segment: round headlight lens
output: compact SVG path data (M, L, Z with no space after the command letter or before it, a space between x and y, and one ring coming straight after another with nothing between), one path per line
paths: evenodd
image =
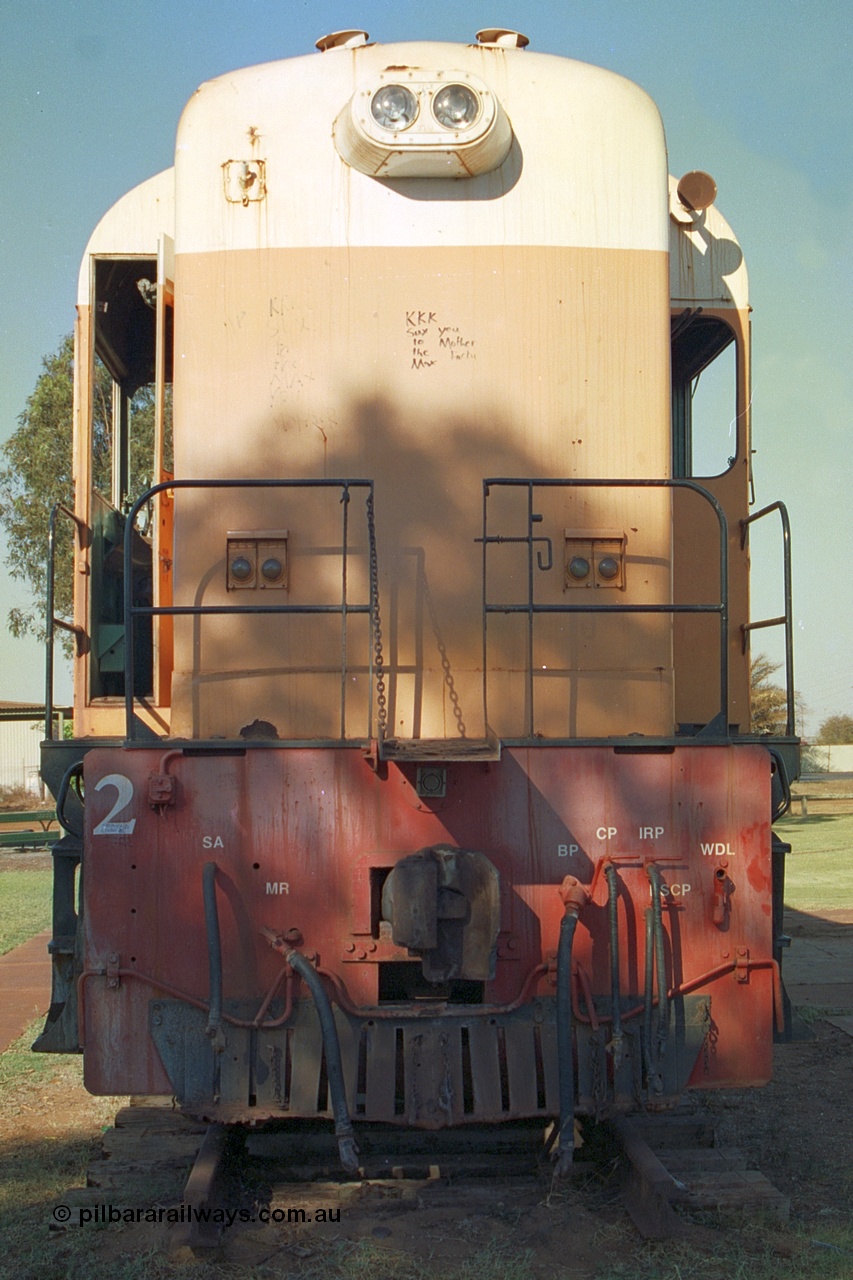
M574 556L569 563L569 574L576 580L581 580L588 576L590 569L590 562L586 557L580 556Z
M371 112L375 121L383 128L398 132L410 126L418 114L417 100L413 93L404 86L392 83L375 92L371 101Z
M611 580L617 577L619 572L619 562L613 557L608 556L603 558L599 561L598 568L599 575L606 580Z
M444 87L433 99L433 113L436 119L444 128L456 130L467 129L475 122L480 112L480 100L477 94L465 85L455 84Z
M281 560L276 557L270 557L265 559L261 567L262 576L268 581L273 582L278 581L283 576L284 568Z
M231 576L238 581L244 582L250 579L253 573L253 567L249 559L243 556L237 556L231 563Z

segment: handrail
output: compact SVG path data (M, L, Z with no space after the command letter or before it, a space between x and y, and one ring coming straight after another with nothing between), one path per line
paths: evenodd
M84 628L77 624L72 624L55 616L55 569L56 523L59 513L67 516L73 523L78 533L87 530L85 522L59 500L52 507L49 518L46 596L46 661L45 684L45 721L44 736L46 740L52 739L54 710L53 696L54 678L54 631L58 627L79 636L85 634Z
M726 733L728 724L728 646L729 624L728 587L728 523L722 506L712 494L694 481L683 479L546 479L493 477L483 480L483 537L477 540L483 542L483 654L484 672L488 670L486 647L487 618L490 613L523 613L528 615L528 651L527 674L528 734L532 737L535 731L534 704L533 619L536 614L606 613L613 614L648 614L715 613L720 615L720 710L707 727ZM720 535L719 561L721 599L719 603L691 605L673 604L627 605L566 604L548 605L534 603L534 544L543 540L534 536L533 527L538 521L533 508L533 493L537 488L644 488L685 489L696 493L711 506L718 519ZM526 603L514 605L489 605L487 598L487 545L518 540L528 544L528 598ZM488 534L488 503L490 488L498 486L527 488L527 536L512 539ZM541 563L541 551L539 568L551 567Z
M784 614L780 617L764 619L756 622L750 622L742 625L743 645L745 653L748 633L754 630L776 626L785 626L786 707L786 736L795 736L795 710L793 648L792 577L790 522L786 506L782 501L776 501L740 521L741 537L741 549L746 548L749 526L775 511L779 511L782 528L783 542L783 566Z
M346 597L348 547L347 543L348 511L351 489L368 489L368 513L374 490L373 481L365 479L230 479L172 479L155 484L138 497L127 514L124 535L124 615L125 637L124 669L126 734L128 741L133 740L134 718L134 619L138 616L207 616L236 614L259 615L323 614L340 615L342 620L342 663L346 664L346 624L349 615L368 615L371 639L375 633L377 612L376 591L371 581L368 604L350 604ZM290 488L338 488L342 490L342 599L338 605L257 605L245 604L169 606L139 605L133 604L132 541L137 514L157 493L182 489L285 489ZM375 551L373 529L368 515L368 554L372 557ZM374 677L373 651L371 646L368 664L371 690ZM345 719L344 695L346 687L344 675L342 679L342 727ZM372 696L369 702L368 738L372 733Z

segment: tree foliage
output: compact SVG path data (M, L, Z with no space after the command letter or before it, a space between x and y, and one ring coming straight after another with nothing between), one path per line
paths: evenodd
M815 741L822 745L845 745L853 743L853 715L837 714L828 718L821 724Z
M58 500L71 510L74 504L72 454L74 351L73 335L66 336L54 353L43 358L43 369L19 419L17 428L0 451L0 519L7 536L7 566L12 577L27 584L35 600L29 608L11 608L8 618L9 628L16 637L29 633L44 637L49 521L51 509ZM93 382L93 435L92 450L93 484L106 496L110 494L112 443L112 378L103 364L96 359ZM131 500L152 483L154 404L151 386L139 389L131 402ZM73 529L70 521L62 517L57 524L55 586L55 616L70 621L73 609Z
M752 658L750 665L750 676L751 732L757 734L783 734L786 728L787 712L786 690L773 682L772 678L781 667L781 663L774 663L765 654L758 654Z
M8 615L12 634L43 633L43 602L46 594L48 533L50 510L57 500L73 508L72 449L73 390L73 339L69 334L52 355L43 358L43 370L18 420L18 427L3 447L0 474L0 517L8 538L7 565L12 578L27 583L39 603L27 609L13 608ZM71 531L63 528L56 584L56 614L67 619L71 612Z

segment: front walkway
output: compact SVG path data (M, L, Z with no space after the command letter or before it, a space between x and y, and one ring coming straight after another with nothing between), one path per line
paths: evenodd
M46 1014L50 1003L51 981L51 962L47 949L51 934L49 929L42 932L0 957L0 1052L4 1051L21 1036L33 1020Z

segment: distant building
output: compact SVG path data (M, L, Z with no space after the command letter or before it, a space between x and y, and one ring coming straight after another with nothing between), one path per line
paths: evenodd
M39 776L40 760L40 744L44 735L45 708L43 704L37 704L0 700L0 788L21 788L43 797L44 789ZM64 719L71 717L71 708L56 708L55 734L62 735Z
M803 771L809 773L825 772L834 774L847 773L853 773L853 745L827 745L813 744L808 746L803 758Z
M22 788L40 797L42 790L42 785L39 777L40 743L44 735L44 709L43 705L0 700L0 788Z

